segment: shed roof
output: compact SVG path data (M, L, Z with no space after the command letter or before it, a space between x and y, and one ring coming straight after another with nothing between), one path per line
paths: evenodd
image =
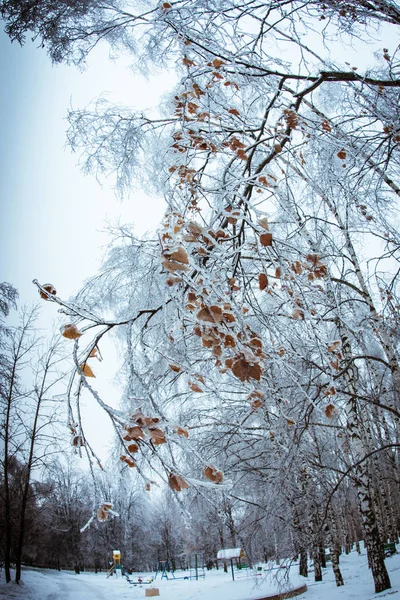
M217 554L217 560L227 560L235 558L240 558L244 553L241 547L238 548L224 549L219 550Z

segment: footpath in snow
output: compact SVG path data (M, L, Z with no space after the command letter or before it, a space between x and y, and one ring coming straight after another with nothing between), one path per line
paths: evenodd
M400 554L387 558L386 563L392 583L392 589L375 595L372 577L368 569L365 551L359 556L354 550L349 556L341 555L340 564L345 583L344 587L336 588L331 568L323 569L323 582L315 583L312 571L307 579L298 575L298 566L291 567L288 577L284 577L284 569L268 571L256 576L250 571L235 571L236 580L232 581L231 574L214 570L207 572L205 579L196 580L160 580L160 575L151 585L136 586L130 585L123 576L106 578L106 573L82 573L78 575L67 571L61 572L50 570L28 569L23 571L23 581L21 585L5 584L3 570L0 580L0 599L13 600L134 600L145 598L145 589L151 587L157 587L160 593L159 600L253 600L263 598L304 584L308 585L308 591L300 597L306 600L370 600L384 598L388 600L400 600ZM136 573L129 577L136 581L139 575L147 578L153 575ZM176 577L186 575L177 573Z

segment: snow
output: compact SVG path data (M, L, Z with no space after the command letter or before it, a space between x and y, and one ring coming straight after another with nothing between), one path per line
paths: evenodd
M242 550L241 548L234 548L232 549L222 549L218 551L217 555L217 559L229 559L240 558Z
M14 583L5 584L3 571L0 578L0 599L13 600L137 600L145 597L145 588L156 587L160 590L160 600L253 600L263 598L278 592L277 577L281 579L284 569L275 569L269 572L263 570L260 575L254 576L251 571L235 571L236 580L232 581L230 570L225 574L222 569L206 572L205 580L167 580L158 578L149 585L137 586L130 585L122 575L107 578L105 573L90 573L84 572L77 575L72 572L35 569L27 569L23 571L23 583L19 586ZM345 583L343 587L337 588L331 568L323 569L323 582L315 583L312 571L307 578L298 577L298 565L292 566L290 573L291 586L297 587L306 583L309 590L301 596L305 600L373 600L383 598L390 600L400 599L400 554L387 558L386 562L393 588L375 595L372 577L368 570L366 554L363 550L360 556L354 551L349 556L342 555L340 562ZM132 580L137 580L139 574L130 575ZM146 579L150 574L140 574ZM188 574L176 572L177 576Z

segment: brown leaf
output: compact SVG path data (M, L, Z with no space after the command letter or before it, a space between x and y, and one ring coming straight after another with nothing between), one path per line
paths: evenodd
M300 309L295 309L292 313L292 315L291 315L293 319L304 320L304 311Z
M260 241L261 245L265 247L272 246L272 242L273 238L271 233L265 233L260 235Z
M171 273L175 273L177 271L185 271L190 270L188 266L182 263L174 261L172 261L164 257L161 261L162 265L167 271Z
M170 369L175 372L178 373L181 371L181 367L179 365L173 364L169 364Z
M141 426L143 425L145 421L145 417L142 412L141 410L138 410L131 415L131 420L135 422L139 425Z
M173 490L177 492L179 492L183 489L189 488L189 485L184 479L181 475L171 473L169 474L168 483L169 487Z
M202 346L206 348L212 348L214 344L214 341L203 337L202 340Z
M203 469L203 473L208 479L214 483L218 484L223 482L224 477L223 472L217 469L212 465L208 465Z
M128 445L127 449L130 453L134 453L138 452L139 448L138 444L134 443Z
M331 419L337 414L337 410L335 406L333 404L329 404L325 407L324 411L327 418Z
M85 363L83 363L80 365L80 369L84 372L83 373L86 377L90 377L95 378L95 376L90 366Z
M326 119L323 119L322 124L321 122L322 130L330 132L332 131L332 129L329 123Z
M56 290L54 286L50 283L46 283L41 287L46 291L39 290L39 294L41 298L45 300L49 300L49 295L56 295Z
M263 399L265 396L265 394L259 390L254 390L248 395L247 400L250 400L254 398L258 398Z
M261 366L257 363L251 365L243 356L235 361L232 365L232 371L235 376L242 381L250 381L250 379L254 379L259 381L261 376Z
M199 393L203 392L203 390L200 386L193 382L189 381L188 384L191 390L195 392Z
M179 277L175 277L171 276L166 279L166 282L169 287L171 287L177 284L182 283L183 279Z
M236 319L232 312L224 312L222 316L223 316L223 321L227 323L232 323L236 321Z
M338 157L342 160L344 160L346 158L347 154L345 150L343 149L341 149L337 154Z
M100 507L97 512L97 517L98 521L103 522L107 520L108 516L108 511L106 510L102 507Z
M159 422L161 420L157 417L145 417L144 420L144 424L147 426L151 426Z
M137 440L146 436L140 426L126 426L125 429L131 440Z
M247 160L248 158L248 156L244 150L240 149L239 148L236 152L236 155L242 160ZM236 223L236 219L232 219L232 217L228 217L227 221L233 224Z
M336 340L327 347L328 352L332 353L339 349L341 344L340 340Z
M188 438L189 436L189 434L188 429L181 426L178 426L176 430L176 432L179 436Z
M199 320L214 323L216 322L216 320L213 313L212 314L210 310L208 307L204 307L197 313L197 317Z
M226 335L223 342L225 347L236 347L236 343L235 338L231 335L227 334L229 335Z
M222 349L220 345L215 345L212 351L212 355L217 358L221 357L222 355Z
M296 262L292 263L291 268L296 274L300 274L303 272L303 268L301 263L299 262L301 261L294 261Z
M265 289L268 285L268 278L266 274L262 273L258 274L259 288L261 291Z
M195 63L191 60L189 59L185 56L182 60L182 62L185 66L190 67L195 66Z
M189 258L187 253L185 249L181 246L178 249L172 252L165 252L165 256L170 260L185 264L189 264Z
M317 266L320 262L320 256L316 254L308 254L306 257L307 261L311 263L313 266Z
M85 445L83 437L79 435L75 435L72 439L72 442L71 442L74 447L81 447Z
M225 360L225 366L229 369L231 369L233 364L234 360L233 358L229 358Z
M211 307L210 305L210 311L211 313L214 318L215 322L220 322L222 319L222 309L220 306L216 305L212 305Z
M83 334L79 332L78 327L74 324L66 324L62 329L62 336L68 339L72 339L74 340L80 338Z
M217 69L219 69L222 65L226 64L221 60L216 58L212 61L212 65Z
M156 427L151 427L153 428L149 428L149 433L151 440L152 441L154 445L159 445L163 444L167 442L165 435L165 434L161 429Z
M248 344L253 350L256 349L262 349L263 346L262 343L261 339L256 336L249 340Z
M257 410L257 409L262 407L263 405L263 404L262 400L258 398L258 399L253 400L251 404L252 408L253 411Z

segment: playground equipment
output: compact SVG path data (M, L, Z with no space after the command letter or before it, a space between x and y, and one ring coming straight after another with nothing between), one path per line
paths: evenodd
M107 573L107 578L114 574L115 573L116 577L118 573L118 569L122 574L123 570L121 563L121 554L119 550L113 550L113 563Z
M129 575L122 565L121 562L121 554L119 550L113 550L113 563L108 572L107 573L107 578L114 574L118 577L118 570L124 576L130 585L140 586L152 583L153 579L144 580L141 576L135 581L129 577Z
M241 548L232 548L230 549L222 549L218 551L217 556L217 561L223 561L225 565L229 560L231 566L232 580L234 581L235 579L233 563L235 559L237 567L245 557L245 551Z
M158 561L157 568L154 576L154 580L156 579L158 574L161 573L161 579L174 580L197 580L200 578L205 578L204 559L203 553L193 553L187 556L186 565L187 563L189 574L182 576L176 576L174 571L168 559Z
M176 579L174 572L170 564L168 559L164 560L159 560L158 562L156 571L154 576L154 580L158 578L157 577L158 573L161 573L161 580L165 578L165 579L169 580L170 579ZM170 576L168 574L169 572Z
M188 557L190 580L196 580L196 581L200 578L205 578L204 557L203 553L196 552L189 555Z

